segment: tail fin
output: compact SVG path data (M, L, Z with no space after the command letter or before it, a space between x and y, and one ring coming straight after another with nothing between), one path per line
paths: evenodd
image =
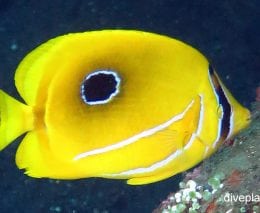
M33 127L33 117L32 108L18 101L11 97L1 90L0 91L0 150L2 150L16 138L27 131L31 130Z

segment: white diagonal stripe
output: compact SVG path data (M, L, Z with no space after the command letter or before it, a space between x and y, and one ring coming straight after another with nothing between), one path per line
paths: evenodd
M169 120L157 126L150 129L146 130L127 139L111 145L104 147L81 153L81 154L76 155L73 159L73 160L77 160L88 157L89 156L103 153L121 148L128 145L133 143L142 138L150 136L156 133L157 132L162 130L166 128L172 124L173 123L183 118L186 113L193 104L194 102L194 100L193 99L183 112L173 117Z
M122 172L115 174L109 174L108 176L114 177L119 176L126 176L138 174L142 174L152 172L164 166L165 166L172 161L181 154L182 154L183 150L185 150L189 149L200 132L204 114L203 109L204 111L203 102L203 97L202 95L198 95L200 96L200 104L201 102L200 109L200 118L196 132L192 134L192 135L189 141L184 147L183 149L180 149L176 151L163 160L155 163L148 167L140 168L133 169ZM188 110L186 109L184 112L185 112Z

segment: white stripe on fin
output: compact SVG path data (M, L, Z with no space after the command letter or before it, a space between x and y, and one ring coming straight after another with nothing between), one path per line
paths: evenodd
M192 100L183 112L173 117L169 120L164 123L150 129L146 130L127 139L111 145L104 147L81 153L81 154L76 155L73 159L74 161L79 160L83 158L85 158L89 156L103 153L118 149L133 143L142 138L150 136L156 133L157 132L161 131L169 126L173 123L183 118L186 113L193 104L194 102L194 100Z
M192 134L192 135L189 141L184 147L183 149L180 149L175 152L167 157L167 158L163 160L153 164L151 166L142 168L138 168L125 171L116 174L112 174L106 175L111 177L122 176L128 176L132 175L139 174L149 173L161 168L162 167L166 165L172 161L181 154L182 154L183 151L189 149L193 143L195 139L199 134L201 130L201 126L203 121L204 112L202 111L204 110L203 103L203 97L202 95L198 95L200 96L200 118L196 132ZM187 111L186 109L185 112Z
M107 176L114 176L112 177L121 176L125 176L137 174L140 174L152 172L166 165L173 160L183 152L183 151L184 150L180 149L178 150L169 156L165 159L154 164L153 164L149 167L142 168L138 168L130 170L125 171L120 173L114 174L110 174Z

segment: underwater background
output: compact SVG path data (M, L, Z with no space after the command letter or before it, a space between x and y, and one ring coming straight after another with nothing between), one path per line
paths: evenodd
M46 0L42 1L24 0L0 0L0 87L11 95L21 100L14 86L13 78L16 67L23 57L35 47L53 37L72 32L79 32L103 29L135 29L163 34L179 39L191 45L201 51L211 62L226 85L234 96L244 105L248 107L255 98L255 90L260 84L260 1L256 0L245 1L241 0L218 1L202 0L191 1L187 0L92 0ZM81 212L100 213L140 213L152 212L169 193L178 190L178 184L182 178L181 174L157 183L141 186L128 186L122 181L95 178L69 181L30 178L17 169L15 163L15 152L20 140L18 140L0 153L0 213L10 212L14 213L33 212L68 212L77 213Z

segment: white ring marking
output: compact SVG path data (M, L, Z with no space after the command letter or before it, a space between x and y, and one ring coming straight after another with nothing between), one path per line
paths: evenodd
M116 91L114 93L110 94L109 98L105 100L97 101L88 101L85 96L82 95L84 92L84 83L82 83L81 87L81 97L86 104L90 105L94 105L103 104L107 103L111 101L113 97L115 97L120 91L119 87L120 87L121 80L117 73L113 71L103 70L99 70L101 71L96 71L90 74L86 77L85 78L83 82L86 80L90 79L93 76L100 74L113 75L115 79L117 84L116 85Z

